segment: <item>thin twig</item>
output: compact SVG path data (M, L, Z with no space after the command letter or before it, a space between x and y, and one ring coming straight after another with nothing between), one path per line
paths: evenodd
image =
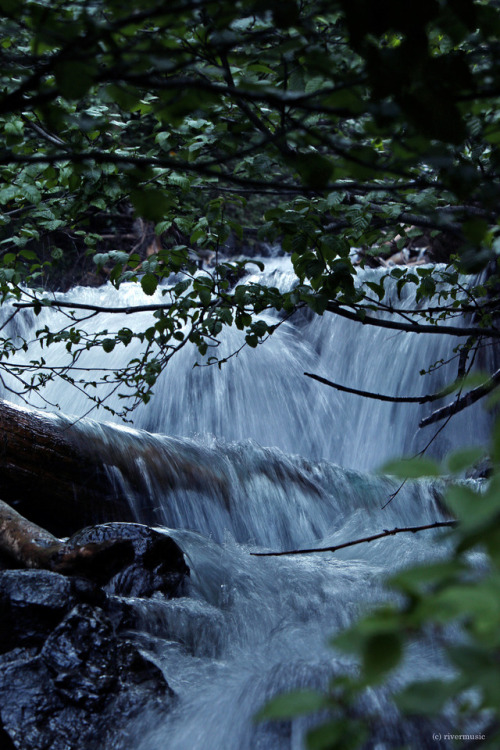
M345 548L363 543L367 543L384 537L391 536L401 533L415 533L421 531L435 528L455 526L457 521L445 521L419 526L400 528L395 528L391 530L385 530L377 534L367 537L351 541L330 547L283 551L279 552L249 553L254 556L278 556L304 554L322 552L334 552L339 550Z

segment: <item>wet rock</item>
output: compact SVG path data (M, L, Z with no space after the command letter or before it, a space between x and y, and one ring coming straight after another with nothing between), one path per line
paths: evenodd
M115 750L129 750L133 719L147 708L156 712L168 712L175 697L160 670L140 653L134 645L118 638L109 619L101 609L82 603L69 612L46 640L41 652L33 657L27 649L20 649L0 666L0 706L1 730L17 750L90 750L111 747Z
M493 470L493 466L490 457L486 457L477 464L466 471L465 477L468 479L478 480L490 478Z
M116 639L111 622L99 608L93 609L87 605L79 605L71 612L46 640L41 652L42 660L49 670L54 686L59 694L72 703L89 707L96 705L107 692L111 692L117 677L117 656Z
M126 560L122 570L108 579L108 589L114 593L130 596L148 596L157 591L168 597L181 596L185 591L189 575L189 569L184 560L182 550L166 532L135 523L108 523L86 528L73 535L66 545L76 547L91 544L99 544L117 539L130 542L133 548L133 559L130 563Z
M187 585L189 571L180 548L166 533L136 524L119 524L95 526L77 533L66 544L64 554L82 547L110 543L113 554L109 567L101 556L102 570L87 569L92 579L45 570L0 570L0 750L129 750L136 745L134 719L145 712L161 715L171 710L174 696L161 671L123 635L123 629L134 625L130 603L116 595L147 596L159 591L170 597L181 594ZM116 565L123 552L123 564L118 575ZM96 582L107 582L108 594Z
M0 652L5 652L22 645L43 643L46 637L62 618L77 602L71 580L59 574L43 570L25 570L19 571L9 570L0 572Z
M97 605L103 605L106 599L104 592L87 579L76 577L68 577L54 572L43 570L8 570L0 572L0 654L20 646L33 645L41 645L52 630L76 604L84 602Z

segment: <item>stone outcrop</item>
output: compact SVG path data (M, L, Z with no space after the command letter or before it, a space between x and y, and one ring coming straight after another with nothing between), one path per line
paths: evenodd
M46 569L0 569L0 747L5 750L129 750L137 744L134 720L144 714L160 716L170 712L176 697L161 670L139 650L129 635L129 630L134 627L133 610L120 599L121 595L144 597L157 592L168 598L185 594L189 585L189 571L179 547L165 532L136 524L111 523L84 529L62 544L69 559L77 549L76 561L84 559L85 575L69 575ZM107 570L98 554L99 566L88 565L88 558L80 550L96 550L112 550L111 564ZM21 559L6 555L5 563L18 566ZM34 553L30 546L31 561Z

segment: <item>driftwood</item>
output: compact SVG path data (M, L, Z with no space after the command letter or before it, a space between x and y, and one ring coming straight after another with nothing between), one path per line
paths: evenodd
M134 555L130 541L117 538L99 543L75 544L70 540L66 542L59 539L45 529L30 521L0 499L0 554L4 561L15 567L35 569L46 569L61 573L87 575L97 577L104 567L108 578L120 570L133 559Z
M17 407L5 401L0 401L0 497L35 522L49 529L58 536L66 536L88 524L114 520L133 521L132 512L126 498L120 496L110 479L103 462L92 448L77 440L77 433L71 424L46 416L42 413Z

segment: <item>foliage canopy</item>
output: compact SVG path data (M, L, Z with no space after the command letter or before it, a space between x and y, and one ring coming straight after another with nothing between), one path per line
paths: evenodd
M156 321L145 331L136 326L89 335L78 321L83 313L66 308L70 322L62 331L45 329L37 335L45 345L63 339L75 359L82 350L101 345L108 353L138 337L144 344L144 355L113 376L136 401L148 400L157 377L175 352L190 339L202 353L214 352L222 327L234 324L245 331L247 345L256 346L274 327L255 316L269 307L290 314L302 306L379 325L371 312L383 309L384 281L356 287L351 247L364 248L368 259L423 234L446 245L447 271L393 269L400 291L405 284L416 285L418 301L434 295L438 276L453 286L441 296L439 308L420 309L398 324L408 331L438 329L441 320L474 309L474 324L464 330L467 352L483 344L487 335L499 336L495 323L500 184L498 178L500 129L497 100L500 89L498 42L500 15L497 3L426 0L403 9L395 0L385 0L374 8L368 0L280 2L269 0L144 2L132 9L113 1L69 2L3 0L0 118L4 144L0 153L0 290L3 301L40 310L41 305L61 306L47 291L57 267L71 266L75 247L82 244L98 268L105 267L113 284L139 279L146 296L159 292L164 301L154 303ZM227 259L221 252L228 240L247 241L244 217L250 216L262 239L279 241L292 260L298 283L285 293L261 284L237 285L246 263ZM102 242L102 233L112 231L114 215L130 204L140 218L154 223L161 247L148 258ZM483 269L491 261L490 281L461 296L456 285L459 272ZM16 371L21 392L37 386L54 373L39 359L36 371ZM13 373L14 344L7 335L1 342L0 368ZM199 252L215 252L215 267L197 274ZM177 273L176 284L160 285Z

